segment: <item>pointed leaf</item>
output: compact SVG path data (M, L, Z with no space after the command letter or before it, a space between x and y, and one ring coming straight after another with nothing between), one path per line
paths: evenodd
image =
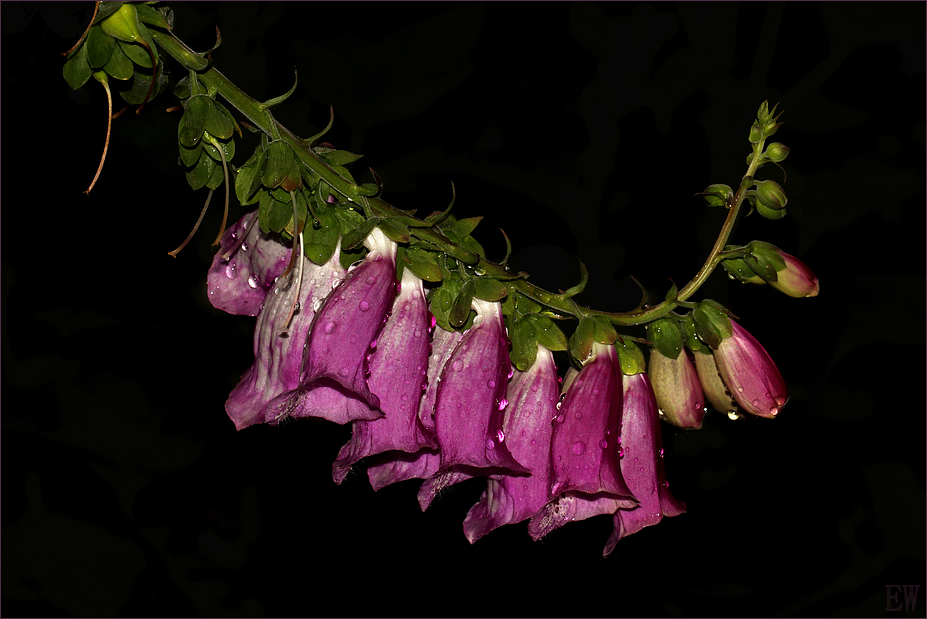
M262 184L269 189L277 188L288 175L295 162L295 154L291 146L282 140L275 140L270 143L266 151L266 157L263 171Z
M565 335L555 323L549 317L538 314L529 314L524 318L530 320L537 334L537 343L552 351L564 351L568 349L568 341Z
M109 60L116 44L115 39L105 33L100 26L93 26L90 30L85 45L87 47L88 59L91 67L95 69L104 66Z
M89 79L92 73L92 69L89 64L86 45L82 45L64 64L63 69L63 76L71 88L76 90L82 87Z
M479 299L487 301L498 301L502 299L508 294L508 290L506 286L497 280L489 278L479 278L474 280L474 296Z
M372 218L366 220L354 229L344 235L341 246L345 249L351 249L361 245L373 229L379 222L379 218Z
M132 62L125 54L122 50L121 46L116 45L108 62L104 65L103 70L112 77L116 79L125 81L131 78L134 72L134 67Z
M146 24L170 30L172 26L170 24L162 13L147 5L139 3L135 5L137 12L139 21Z
M462 326L469 316L473 297L474 297L475 287L473 280L467 280L462 286L448 314L448 319L451 324L456 327Z

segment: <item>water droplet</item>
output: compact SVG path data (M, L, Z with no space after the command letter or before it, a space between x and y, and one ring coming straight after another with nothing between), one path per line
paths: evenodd
M559 411L561 409L562 401L558 401L556 405L556 409Z
M728 411L727 416L728 414L729 419L733 420L737 420L741 417L736 410L730 410L732 411Z
M576 441L572 446L572 454L579 456L586 452L586 444L581 441Z
M532 446L536 445L536 440L534 439L533 438L530 442L530 443Z
M368 311L370 307L369 303L366 301L361 301L359 305L359 309L364 312Z
M372 276L368 276L366 280L366 282L368 285L372 285L376 283L376 278Z
M463 362L461 359L457 359L453 362L452 367L454 371L461 371L463 368Z
M370 349L375 349L377 346L377 340L372 340L369 346Z
M488 388L492 389L495 388L496 384L497 383L493 380L489 380L486 384Z
M499 402L498 406L498 410L504 410L508 403L507 399L503 397Z
M498 442L501 444L504 441L505 437L503 430L499 429L496 434Z
M510 379L513 377L514 373L514 368L510 368L507 378Z
M403 401L407 401L409 398L408 394L404 394L401 396L401 400Z
M583 415L581 411L577 411L574 415L575 419L579 420L582 419Z
M659 451L659 456L662 458L664 455L665 450L662 447Z
M252 288L257 288L258 284L257 277L253 275L251 275L248 279L248 285Z
M739 386L738 389L738 391L742 393L744 391L744 387L743 386Z
M531 388L532 393L533 392L537 392L538 390L538 386L537 384L533 384Z
M248 243L245 241L243 241L241 245L241 250L247 252L249 248Z
M494 441L490 438L489 437L486 441L486 445L487 449L494 449L495 445Z
M600 440L599 445L600 449L607 449L608 445L608 441L604 439L602 440Z
M623 448L619 448L618 455L619 459L624 457L624 452Z
M754 399L752 402L753 405L755 406L759 406L760 402L759 399Z
M335 322L328 322L324 327L324 329L325 333L330 334L335 331L337 326Z
M594 389L593 392L593 396L598 396L600 393L601 392L597 389Z

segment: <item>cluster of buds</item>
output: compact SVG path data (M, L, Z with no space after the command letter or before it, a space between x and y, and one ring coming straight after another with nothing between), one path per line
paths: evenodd
M610 514L615 529L604 550L608 555L622 537L684 511L684 505L670 494L665 477L657 401L640 357L632 360L621 343L592 341L580 368L571 368L561 380L551 350L538 344L534 362L524 371L512 366L501 303L472 298L475 316L467 329L449 331L436 324L424 282L408 269L397 269L397 245L375 227L363 242L369 251L363 259L344 270L336 254L321 266L302 256L288 269L292 249L260 230L254 211L226 230L208 276L208 294L213 306L234 314L256 316L253 364L230 395L225 408L238 429L261 423L276 425L288 419L315 417L353 426L351 440L342 447L332 466L333 480L340 484L354 465L368 457L367 474L374 491L402 480L420 479L419 504L424 511L442 489L471 477L485 477L486 490L464 519L463 531L471 543L502 525L529 520L528 531L535 540L572 521Z

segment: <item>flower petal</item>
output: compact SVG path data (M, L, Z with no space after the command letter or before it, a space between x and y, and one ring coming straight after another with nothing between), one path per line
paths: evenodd
M517 523L532 517L548 500L550 456L549 448L552 430L551 424L556 414L560 387L553 355L549 349L539 346L536 361L527 372L516 371L507 388L506 397L508 404L504 411L503 427L508 447L513 456L532 471L532 475L492 475L479 501L469 510L463 525L465 535L471 543L500 526Z
M593 353L596 357L584 366L569 385L554 426L551 447L552 476L551 483L551 495L572 491L594 494L604 492L627 498L631 498L631 492L626 485L618 466L618 436L621 417L621 380L617 353L614 346L593 342Z
M632 509L622 508L615 512L613 517L614 529L605 547L604 556L610 554L622 537L632 534L647 526L657 524L664 517L671 517L685 512L685 505L670 493L665 474L661 431L656 401L647 374L640 373L622 377L623 387L624 409L621 433L622 452L621 468L628 485L640 503Z
M353 424L351 440L343 446L333 466L333 477L336 483L341 483L353 464L365 457L386 451L395 450L413 453L425 447L437 448L433 433L428 433L418 416L419 406L426 380L426 370L429 358L429 340L430 318L426 303L422 281L409 270L405 268L399 294L395 300L392 311L377 340L379 345L371 355L368 387L378 397L385 416L372 421L357 421Z
M293 269L284 280L278 280L273 289L267 294L258 317L254 337L254 351L255 361L231 393L226 405L227 413L239 430L249 425L266 421L268 403L281 394L298 386L303 353L303 347L315 314L314 306L325 298L346 273L339 263L337 249L332 258L322 266L316 265L306 258L302 258L302 279L299 278L299 267ZM298 301L298 310L293 312L289 329L284 331L294 305Z
M705 412L704 397L696 370L685 349L679 351L678 357L674 359L664 356L654 347L651 352L648 372L656 397L657 404L664 420L675 426L690 429L697 429L701 427Z
M555 497L543 506L530 520L528 526L529 535L536 541L542 538L554 530L574 521L579 521L599 515L612 514L624 507L632 507L636 505L635 501L627 498L621 498L609 493L588 494L576 492L567 492Z
M300 390L304 393L323 378L336 382L373 407L379 407L379 400L369 389L366 378L368 358L377 336L383 326L396 294L395 261L397 245L375 227L366 241L370 251L361 263L348 272L346 276L329 295L315 317L305 347L300 384Z
M481 468L502 468L524 472L529 472L512 457L504 442L505 435L502 426L503 398L511 365L509 359L500 303L487 302L474 298L472 304L477 313L471 328L465 333L442 371L435 406L435 427L440 448L442 469L457 465Z
M214 257L207 276L208 297L213 306L231 314L257 316L266 295L276 279L285 269L290 259L291 249L276 239L263 233L257 223L257 210L244 215L241 219L226 230L220 241L220 249Z

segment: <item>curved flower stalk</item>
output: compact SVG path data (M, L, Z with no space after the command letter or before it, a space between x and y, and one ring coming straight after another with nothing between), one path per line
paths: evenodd
M288 417L320 417L341 424L360 419L371 420L384 415L379 409L379 398L370 391L367 382L368 356L383 325L396 294L396 244L375 227L365 242L370 251L361 263L352 267L336 288L331 291L314 317L305 345L299 387L277 397L267 408L267 421L275 424Z
M527 372L516 371L508 385L506 396L508 403L504 412L503 430L512 455L531 470L531 475L491 475L479 502L470 509L463 524L465 536L472 543L500 526L521 522L529 518L548 501L550 455L549 448L552 431L551 422L556 417L560 386L552 351L538 345L536 361Z
M427 479L439 471L441 458L436 448L424 448L414 453L392 451L380 454L372 459L367 468L369 482L375 491L393 483L413 479ZM459 331L449 331L434 325L431 335L431 354L428 359L427 376L427 384L419 406L418 416L426 434L430 436L434 434L434 409L438 383L437 379L464 334Z
M337 251L330 260L321 266L315 264L305 257L301 257L302 264L292 269L285 278L279 278L262 303L254 334L254 362L231 393L226 403L226 411L238 430L256 423L261 423L273 415L274 406L270 403L280 395L298 387L303 356L303 347L316 313L314 308L325 299L345 276L345 271L340 264Z
M788 390L778 369L767 352L757 340L735 321L731 319L732 335L722 340L713 354L720 375L735 400L747 413L768 418L775 418L788 401Z
M276 239L262 232L257 224L257 211L251 211L226 230L220 241L220 249L214 257L207 276L208 297L213 306L230 314L257 316L268 292L289 263L291 249Z
M419 407L427 380L427 370L431 324L421 279L406 268L403 273L399 291L389 317L377 339L377 348L370 354L368 387L379 399L379 407L385 416L372 421L353 421L351 440L343 446L333 466L333 477L336 483L341 483L353 464L368 456L392 450L414 453L424 448L437 448L434 433L427 430L419 417Z
M664 517L672 517L685 512L685 505L676 499L669 490L664 469L662 439L656 400L647 375L643 372L633 375L623 375L622 382L624 410L621 433L622 455L622 470L628 485L640 503L632 508L622 507L613 514L614 529L602 554L606 556L612 552L620 539L659 522Z
M565 381L565 398L555 419L551 444L551 467L550 494L554 497L533 516L528 527L529 533L535 541L567 523L605 514L614 514L620 507L633 507L638 501L625 481L619 464L620 456L622 413L622 386L618 355L614 346L594 342L592 348L593 358L578 373L571 368Z
M674 426L689 429L700 429L706 411L702 389L695 367L684 349L680 351L678 357L674 359L663 355L657 348L653 348L650 356L648 370L659 410L663 419Z

